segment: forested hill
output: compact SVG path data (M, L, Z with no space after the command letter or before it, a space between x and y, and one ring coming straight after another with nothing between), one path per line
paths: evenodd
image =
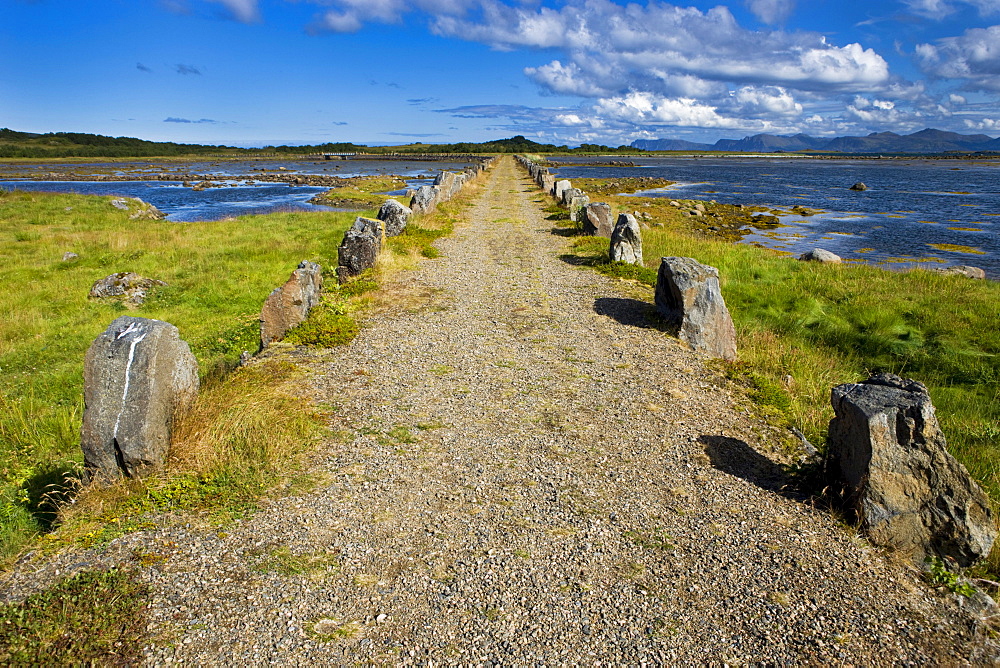
M425 154L565 153L635 153L637 149L625 146L614 148L602 145L584 144L576 148L538 143L521 136L479 143L467 142L448 144L432 144L416 143L398 146L384 146L374 147L346 142L299 146L270 146L249 149L220 145L209 145L156 142L128 137L113 137L85 133L57 132L43 134L22 132L2 128L0 132L0 158L123 157L162 157L217 154L250 155L264 153L293 154L298 155L314 153Z
M0 158L106 157L137 157L170 156L216 153L240 150L224 146L209 146L193 144L181 144L170 142L155 142L129 137L112 137L83 133L59 132L42 134L19 132L4 128L0 130Z

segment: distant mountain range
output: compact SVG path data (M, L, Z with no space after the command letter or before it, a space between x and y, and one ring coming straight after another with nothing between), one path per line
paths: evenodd
M722 139L713 144L705 144L673 139L637 140L630 145L634 148L653 151L677 150L690 151L770 152L789 151L833 151L847 153L941 153L953 151L971 152L986 151L1000 151L1000 140L982 134L968 135L932 129L925 129L909 135L901 135L891 132L873 133L864 137L845 136L832 139L818 138L803 134L785 136L759 134L738 140Z

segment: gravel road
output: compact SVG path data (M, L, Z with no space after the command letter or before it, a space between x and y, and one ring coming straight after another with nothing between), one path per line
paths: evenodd
M721 376L670 336L649 325L641 290L559 259L568 240L555 234L541 212L541 195L508 157L487 173L454 236L440 242L442 257L401 275L392 289L414 298L370 318L356 342L345 348L301 357L315 401L334 407L334 425L350 436L322 444L312 463L321 482L308 492L268 502L261 512L220 532L196 524L146 531L117 540L107 554L154 553L163 557L141 571L152 586L149 663L332 665L361 663L503 665L627 664L692 665L905 665L985 663L987 647L954 602L921 584L912 571L871 547L828 514L780 493L782 475L771 452L776 433L734 400Z

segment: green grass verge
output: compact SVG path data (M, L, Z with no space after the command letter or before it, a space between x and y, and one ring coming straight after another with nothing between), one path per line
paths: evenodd
M270 290L283 283L301 260L310 259L326 267L336 266L336 251L345 229L354 221L355 213L284 213L199 223L129 220L129 212L113 208L111 198L0 191L0 371L0 560L16 553L34 533L48 529L55 515L48 493L79 465L79 431L82 412L82 369L84 354L94 338L122 313L164 320L176 325L197 358L206 385L234 367L242 350L256 351L259 341L258 314ZM131 271L168 282L168 286L154 289L144 305L129 312L121 302L89 300L87 294L94 281L118 271ZM78 260L61 261L65 251L78 253Z
M141 660L142 647L146 639L145 602L148 588L135 580L132 573L124 570L80 572L41 592L32 595L22 602L0 606L0 662L4 665L39 666L80 665L137 665Z

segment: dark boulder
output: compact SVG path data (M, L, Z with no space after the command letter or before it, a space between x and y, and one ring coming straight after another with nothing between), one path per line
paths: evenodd
M949 454L927 388L921 383L889 374L878 374L863 382L840 385L831 391L835 418L830 422L826 471L830 488L840 493L845 509L874 544L891 547L919 561L927 557L951 558L961 567L969 567L989 554L997 533L989 500L965 469Z
M338 263L337 274L340 282L344 282L349 278L358 275L368 269L374 267L381 249L383 234L382 222L378 220L358 217L352 227L346 232L341 245L338 249Z
M412 210L405 206L395 200L388 199L381 207L377 215L377 219L383 222L386 237L396 236L402 233L408 223L409 217L413 214Z
M612 208L606 203L589 203L584 210L583 223L583 230L584 234L595 236L601 236L610 238L613 231L612 218Z
M642 244L640 227L633 215L623 213L619 216L611 236L609 248L609 256L612 262L620 262L643 266Z
M658 311L669 322L678 328L678 337L694 349L715 357L733 361L736 357L736 334L734 325L721 293L717 269L685 257L662 257L655 292L655 304Z
M319 303L322 286L322 271L320 265L303 260L292 273L286 283L272 291L265 301L260 316L261 350L274 341L282 339L287 331L303 322L312 308Z

